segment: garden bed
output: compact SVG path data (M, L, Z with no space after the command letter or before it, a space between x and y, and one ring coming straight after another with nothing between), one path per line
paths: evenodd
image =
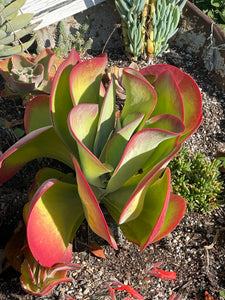
M79 229L74 242L74 262L84 266L81 270L68 274L75 279L73 283L62 284L57 287L52 294L40 299L64 299L64 295L77 299L110 299L107 285L119 281L124 284L128 284L138 291L147 300L167 299L175 293L182 296L174 299L206 299L207 292L213 297L209 300L223 299L219 292L225 292L225 275L224 271L225 261L225 218L224 203L225 197L224 192L221 197L221 206L209 214L205 214L189 210L175 230L163 239L149 246L141 253L137 247L126 240L111 219L107 220L114 233L119 249L115 250L103 240L90 231L85 221ZM220 47L225 41L224 36L216 26L192 5L189 1L184 10L184 16L181 22L183 25L173 40L168 50L156 59L151 60L151 64L166 63L175 66L192 76L199 86L203 102L203 120L201 125L198 129L185 143L192 155L199 150L210 160L215 159L217 150L225 152L225 82L224 51L220 51ZM22 290L19 279L20 275L11 268L4 259L3 252L5 245L22 220L22 213L23 207L27 200L28 191L37 170L43 167L50 166L59 169L66 168L54 160L40 159L29 163L11 179L7 182L0 186L0 229L1 233L0 248L0 272L5 268L4 272L0 276L0 299L7 299L34 300L39 298L27 294ZM87 10L91 23L90 33L95 40L91 51L85 55L84 59L100 54L106 40L113 27L113 22L118 21L118 14L111 10L112 3L105 3ZM6 119L11 126L0 124L0 149L2 153L17 141L15 129L23 129L24 105L20 99L9 100L0 97L0 119ZM119 67L127 67L130 63L125 55L118 32L115 32L106 48L108 56L108 69L111 65ZM148 275L151 265L162 261L161 269L177 272L177 279L173 281L164 280ZM103 250L106 258L98 258L90 252L89 245L93 242L98 243ZM50 45L52 37L46 37L46 32L53 34L57 26L53 25L41 31L43 46ZM101 23L105 24L103 19L107 17L109 22L107 27L95 26L100 20L92 15L101 15ZM77 25L77 21L85 20L85 15L80 14L75 17L76 21L67 20L68 24ZM143 68L148 64L140 59L137 63L139 68ZM117 299L122 299L129 294L118 292ZM109 16L101 13L104 6L108 7ZM0 89L4 82L0 81ZM103 30L106 36L102 37ZM225 175L221 174L222 181ZM203 33L196 30L201 29Z
M107 283L111 283L116 280L129 285L138 290L145 299L167 299L174 293L181 294L183 299L204 299L206 290L217 299L222 299L219 295L219 291L225 291L224 270L225 261L224 234L225 220L224 205L220 208L207 215L191 211L186 212L184 218L175 230L165 238L155 244L148 246L146 250L140 253L138 247L125 240L119 231L114 233L120 250L115 250L90 231L86 223L81 226L74 243L74 262L81 264L83 268L77 272L71 272L70 276L75 279L74 284L62 284L57 287L52 295L41 299L63 299L64 294L77 299L109 299ZM214 85L209 73L202 65L198 58L191 55L178 48L170 48L167 52L151 63L169 63L190 74L197 82L201 90L203 101L203 122L197 131L186 143L194 154L198 149L210 159L215 158L216 150L225 151L225 93ZM1 224L1 247L2 249L21 219L23 206L27 201L27 192L37 169L44 166L49 166L49 160L41 159L30 163L9 181L1 186L0 206ZM25 294L21 288L19 278L20 274L9 268L0 276L0 299L38 299L33 296ZM0 98L0 117L6 118L9 122L23 119L24 108L20 100L16 101ZM161 269L177 272L177 281L166 281L153 277L148 278L148 271L152 264L162 261ZM130 65L121 48L114 52L110 50L108 54L109 60L108 66L113 65L124 67ZM3 152L15 142L15 136L12 130L23 125L18 125L11 129L1 128L1 147ZM104 251L106 259L99 258L90 253L88 246L92 242L97 242ZM138 61L139 68L146 66L146 62ZM119 293L117 299L122 299L126 294ZM51 161L54 166L58 168L63 167ZM95 56L99 53L89 53Z

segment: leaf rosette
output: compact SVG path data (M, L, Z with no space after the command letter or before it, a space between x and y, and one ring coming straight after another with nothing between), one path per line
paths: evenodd
M4 78L5 82L5 87L2 92L2 96L6 97L10 97L18 95L23 96L30 94L28 93L37 94L45 93L49 94L51 90L52 80L53 80L50 75L50 71L54 61L55 54L52 50L48 49L44 49L38 56L32 57L16 54L11 57L4 60L0 61L0 74Z
M174 194L171 189L170 169L166 165L180 149L182 144L200 125L202 117L201 95L196 83L189 75L170 65L162 65L150 66L139 71L129 68L123 69L123 82L126 92L125 105L119 114L116 110L116 96L114 79L111 80L106 91L101 81L107 62L107 57L104 53L97 57L82 62L76 51L72 50L67 58L59 67L54 78L50 96L44 95L37 96L27 105L25 115L25 127L27 135L6 151L1 158L0 181L4 182L13 176L24 164L33 159L41 157L55 158L72 168L73 172L68 174L49 168L41 169L37 174L29 196L30 200L25 208L25 218L27 230L27 240L31 253L41 266L50 268L58 263L68 262L72 256L71 242L84 217L93 231L117 249L116 242L103 214L101 207L103 204L120 227L124 235L143 250L150 244L162 238L174 229L184 215L186 204L183 198Z

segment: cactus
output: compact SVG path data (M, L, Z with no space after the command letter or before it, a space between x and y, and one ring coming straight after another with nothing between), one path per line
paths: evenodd
M75 35L69 34L67 35L63 21L58 22L58 36L56 40L56 46L54 50L57 56L62 57L66 57L73 47L74 48L75 48L78 53L82 56L89 49L90 49L93 42L94 41L90 38L86 41L85 41L84 37L88 29L89 25L88 21L81 25L79 29L77 30L76 31Z
M15 54L19 54L27 50L34 41L34 38L32 38L28 41L24 43L21 42L20 39L32 32L37 25L37 23L31 25L30 22L34 14L26 14L18 15L18 11L24 4L26 0L0 0L0 10L1 14L0 19L0 60L8 58ZM15 45L16 41L18 43Z

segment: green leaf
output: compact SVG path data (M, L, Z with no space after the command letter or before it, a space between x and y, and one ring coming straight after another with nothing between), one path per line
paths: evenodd
M123 75L123 79L126 92L126 99L125 104L122 111L121 117L122 123L130 113L144 113L145 117L140 125L138 131L142 127L147 119L148 119L156 104L156 94L153 88L143 76L139 72L129 68L124 68Z
M139 71L154 87L157 82L158 93L166 94L165 95L166 99L171 100L171 104L163 103L165 102L161 95L160 96L162 101L161 103L160 110L157 110L159 114L171 113L179 118L184 121L185 129L179 142L182 142L188 138L199 126L201 122L202 118L202 103L201 94L199 89L195 81L187 74L183 72L177 68L169 65L153 65ZM180 102L181 99L182 103L179 102L178 113L177 112L177 107L178 103L175 102L175 95ZM167 81L165 85L162 81L161 73ZM165 111L164 104L166 108L168 106L169 111ZM170 90L174 86L176 92ZM170 71L171 76L167 75ZM181 111L184 110L184 115ZM180 116L183 115L183 119ZM170 95L166 95L167 93ZM169 81L171 84L170 86Z
M3 16L6 17L4 16L8 17L13 14L18 12L21 7L25 4L26 0L15 0L17 1L13 1L5 7L5 8L2 12Z
M53 125L57 133L62 140L68 147L75 156L77 153L76 143L74 143L74 140L71 135L67 124L67 120L69 113L74 106L72 100L69 87L69 80L71 71L75 65L80 63L80 58L75 49L72 49L68 57L61 64L58 69L54 77L51 93L50 104L50 109Z
M2 50L0 50L0 57L4 59L8 58L15 54L19 54L23 52L25 48L29 48L33 43L35 39L36 38L33 38L27 42L23 43L23 45L11 46L4 46Z
M112 79L107 90L103 103L100 114L98 123L97 132L95 139L94 146L94 153L98 158L102 151L107 141L109 136L113 130L114 129L115 119L115 83L113 79Z
M161 114L163 115L158 115L146 121L144 128L156 128L168 131L173 132L179 135L181 135L185 129L185 127L182 121L178 118L172 115L168 114Z
M33 295L40 296L44 296L50 293L54 289L55 285L59 284L63 282L71 282L73 278L66 278L67 271L72 271L80 269L81 267L80 265L68 263L60 263L51 268L46 268L40 265L34 258L28 246L23 248L23 254L25 258L23 263L21 267L21 272L22 274L20 278L21 284L23 289L27 292Z
M10 21L10 24L7 22L3 24L0 28L0 29L5 31L6 33L10 33L14 31L14 32L21 29L25 27L29 24L33 17L33 14L29 13L28 13L17 16ZM12 29L13 27L13 31Z
M153 150L157 148L159 144L166 140L177 136L177 134L159 129L154 129L148 128L150 129L144 129L138 132L131 138L117 167L114 171L108 183L107 190L108 192L112 192L120 187L133 175L140 169L146 167L145 165L149 160L153 152Z
M74 107L69 114L68 119L69 128L72 134L72 135L76 137L75 139L80 141L79 142L81 143L91 151L93 151L93 147L97 128L98 116L98 106L99 105L95 104L83 103L85 104L79 104Z
M167 210L163 225L160 231L153 241L154 242L155 242L161 239L167 235L179 224L181 220L184 215L186 208L186 203L184 199L180 196L171 193Z
M46 95L42 94L44 95L39 95L34 98L27 104L24 117L24 126L27 134L31 132L42 127L48 126L52 124L50 114L49 108L49 104L50 100L49 95Z
M48 80L49 78L49 73L52 66L54 62L55 56L55 52L48 48L45 48L42 52L33 59L33 62L38 64L42 64L44 67L44 76L43 78L44 80Z
M143 120L144 114L142 114L139 118L139 114L135 114L136 119L134 121L130 122L124 127L118 131L116 133L111 139L107 147L105 157L105 161L111 165L112 165L115 169L118 164L121 158L129 140L134 132L141 122ZM132 114L133 118L134 114ZM130 116L129 114L128 117Z
M37 28L38 23L37 23L30 25L26 27L23 29L17 31L16 34L12 33L9 35L3 38L2 39L0 35L0 44L9 44L14 42L17 41L26 35L27 35L33 31L36 26Z
M100 87L103 71L104 72L107 60L106 54L102 54L98 56L98 57L84 61L76 66L71 73L70 80L70 89L74 104L75 105L83 103L98 103L99 99Z
M82 170L85 176L89 183L99 187L105 187L105 183L103 181L102 175L107 174L113 170L103 165L100 161L90 150L86 145L91 146L94 135L95 137L96 121L96 116L98 112L98 108L97 104L88 104L80 104L74 107L69 115L68 120L69 128L74 139L77 144L79 155L80 162Z
M77 183L78 187L78 191L84 208L84 212L88 223L92 230L97 234L108 242L115 249L117 249L117 246L111 231L108 227L103 214L96 198L78 164L76 160L74 158L73 160L76 172Z
M41 157L47 157L57 159L60 161L73 168L73 166L70 152L68 150L55 133L54 129L50 126L33 131L21 139L17 142L4 153L0 158L0 183L7 181L11 177L28 162L34 159Z
M218 0L211 0L211 4L215 7L219 7L223 5L224 1Z
M156 116L162 114L170 114L175 116L181 120L182 122L184 119L184 111L182 98L176 83L172 75L169 71L165 71L159 75L158 79L154 82L154 86L156 90L157 94L157 103L155 108L151 116Z
M169 201L170 193L170 173L168 168L163 176L151 185L148 188L144 196L143 203L143 208L137 218L129 222L121 224L120 227L124 235L131 241L141 246L141 252L149 244L154 240L162 228L166 213ZM119 223L119 216L121 205L120 206L121 197L118 197L118 191L106 196L108 197L104 202L107 208L115 220ZM128 191L131 187L124 188Z

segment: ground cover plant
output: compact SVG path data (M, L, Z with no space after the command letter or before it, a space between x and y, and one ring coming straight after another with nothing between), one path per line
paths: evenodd
M29 251L25 261L26 267L22 276L23 288L32 293L41 294L48 292L47 269L56 268L56 264L63 264L60 269L64 271L69 269L72 256L72 240L83 219L86 218L92 230L107 241L116 249L117 245L111 231L107 225L99 203L104 205L116 221L127 238L140 246L142 251L151 243L160 239L173 230L183 216L185 209L185 202L183 198L171 193L170 170L166 166L169 161L179 150L182 144L199 126L202 118L201 107L201 96L197 85L190 76L176 68L168 65L151 66L139 71L126 67L123 72L124 85L127 93L125 104L121 112L116 112L114 79L112 79L106 91L102 84L101 77L106 65L107 59L104 54L82 63L76 51L72 50L69 56L60 66L54 78L51 96L41 95L34 98L27 106L25 114L25 129L28 134L2 155L1 160L0 178L2 182L10 178L27 162L35 158L46 156L60 160L71 168L71 173L67 174L48 168L40 170L37 174L29 195L30 200L24 208L24 218ZM39 271L30 273L31 265L36 269L36 260L40 265Z
M173 190L176 194L180 195L186 199L188 209L193 209L204 213L212 211L212 209L218 208L223 202L221 198L221 194L223 190L223 182L220 177L220 173L219 169L222 164L220 160L215 159L211 162L206 156L202 154L198 151L192 157L187 147L182 147L182 148L176 157L170 162L169 166L171 170L172 178L172 186Z

